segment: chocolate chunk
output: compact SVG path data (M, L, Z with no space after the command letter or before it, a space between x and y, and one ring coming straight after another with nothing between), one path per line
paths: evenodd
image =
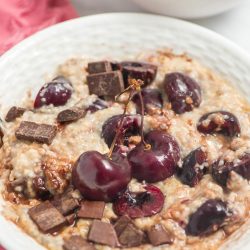
M112 67L110 62L106 61L97 61L99 62L94 62L88 63L88 73L90 74L94 74L99 73L108 72L112 71Z
M67 223L65 218L63 216L49 201L44 201L46 202L41 203L38 205L29 209L28 213L31 218L38 227L43 233L53 233L59 231Z
M84 109L75 107L74 107L72 108L71 108L64 110L59 113L57 117L57 121L60 123L70 122L75 121L83 117L84 117L85 113L86 113Z
M108 108L108 103L105 101L99 98L98 97L95 101L86 108L86 112L90 111L88 112L93 113L99 110L105 109Z
M132 220L126 215L122 216L118 219L114 225L114 228L118 236L120 236L120 235L124 230L127 226L128 224L132 224Z
M55 207L55 208L59 210L60 213L64 215L64 216L69 214L73 212L74 210L80 206L78 200L74 198L69 196L64 196L66 197L57 198L52 201L52 203Z
M133 247L141 245L144 237L144 233L140 230L136 228L133 224L128 224L119 236L119 242L124 246L129 247Z
M128 86L128 80L129 78L133 78L137 80L139 79L143 81L144 83L143 87L147 86L147 85L151 84L156 77L157 71L157 66L153 64L143 62L129 61L123 61L125 62L121 62L120 65L124 79L125 86Z
M99 244L107 245L111 247L115 247L120 245L119 244L116 233L112 225L109 223L102 222L98 220L94 220L90 229L88 237L88 240L92 241Z
M15 120L17 118L22 116L25 111L25 109L20 107L12 106L14 107L11 107L6 116L5 119L6 122L10 122Z
M69 238L70 239L64 240L63 249L66 250L94 250L96 249L92 244L88 243L85 239L80 236L79 236L74 235Z
M150 241L152 245L156 246L164 244L169 244L173 243L174 239L172 234L164 229L162 225L158 224L156 225L154 225L148 232L148 236Z
M42 143L51 144L52 141L56 134L57 128L56 126L44 124L39 124L32 122L27 121L23 121L20 125L15 134L17 139L22 140L26 140L32 142Z
M3 139L4 133L3 130L4 132L3 126L3 122L1 118L0 119L0 149L3 145Z
M111 96L113 97L117 95L124 90L124 84L122 75L120 71L114 71L112 72L108 72L95 74L89 75L87 77L87 81L89 89L90 94L95 94L98 96Z
M101 219L103 216L103 212L105 207L105 203L101 201L84 201L81 203L81 207L79 211L78 212L78 217L83 218L97 219Z

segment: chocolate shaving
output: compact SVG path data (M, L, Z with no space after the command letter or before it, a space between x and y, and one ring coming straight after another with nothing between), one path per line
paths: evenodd
M152 245L156 246L164 244L172 244L174 240L173 235L169 232L165 230L161 224L157 224L152 227L151 228L148 232L148 237Z
M94 62L88 63L88 73L90 74L94 74L99 73L108 72L112 71L112 67L110 62L106 61L97 61L99 62Z
M57 127L53 125L43 124L39 124L32 122L27 121L23 121L20 125L15 134L17 139L22 140L26 140L32 142L42 143L51 144L53 139L56 135Z
M87 77L87 82L89 89L90 94L94 94L98 96L108 96L113 97L117 95L123 91L124 89L124 84L122 75L120 71L115 71L111 72L108 72L95 74L89 75Z
M74 210L80 206L78 200L72 197L67 196L65 197L58 198L54 199L51 203L55 206L55 208L59 210L60 213L64 215L64 216L69 214L73 212Z
M65 218L63 216L49 201L44 201L46 202L41 203L38 205L29 209L28 213L31 218L38 227L43 233L53 233L58 231L63 228L66 224L67 222Z
M77 215L81 218L96 219L101 219L103 216L104 209L105 207L105 203L101 201L84 201L81 203L81 207L80 210L79 210Z
M94 220L90 229L88 237L88 240L92 241L99 244L107 245L111 247L115 247L119 246L119 244L116 233L112 225L109 223L102 222L98 220Z
M74 235L69 238L70 239L64 240L63 249L66 250L94 250L96 249L92 244L88 243L85 239L80 236L79 236Z
M86 113L84 109L75 107L74 107L67 109L60 112L57 117L57 121L60 123L70 122L75 121L83 117Z
M6 116L5 119L6 122L10 122L15 120L17 118L22 116L26 110L26 109L19 107L14 106L12 107L11 107Z

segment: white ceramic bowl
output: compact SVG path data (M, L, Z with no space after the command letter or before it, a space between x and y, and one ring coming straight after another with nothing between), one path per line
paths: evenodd
M166 15L183 18L189 19L193 19L215 15L228 10L244 1L245 0L132 0L142 7L148 11Z
M44 76L54 70L56 66L69 57L84 55L92 57L105 57L110 56L116 59L123 57L130 57L141 51L158 49L163 48L173 48L175 52L186 52L191 56L201 61L201 62L232 81L236 87L242 90L250 100L250 59L248 55L234 44L213 32L190 23L170 18L151 15L137 14L121 14L107 14L85 17L77 19L56 25L38 33L22 42L6 53L0 59L0 103L4 107L20 103L21 98L24 97L27 90L31 88L35 94L43 83ZM0 215L0 243L9 250L40 250L44 249L32 239L26 235L13 224ZM245 250L249 250L250 246L249 235L246 229L237 232L228 243L229 247L224 247L224 249ZM0 209L5 202L0 199ZM248 223L244 227L249 228Z

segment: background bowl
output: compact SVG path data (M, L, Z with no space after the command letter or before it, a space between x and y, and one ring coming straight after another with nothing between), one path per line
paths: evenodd
M140 14L116 14L106 14L84 17L59 24L46 29L28 38L0 57L0 99L1 109L14 105L18 105L26 95L27 91L31 89L33 93L37 93L44 81L44 77L49 73L53 72L56 66L72 56L82 56L104 58L110 57L118 60L125 57L129 58L141 52L166 48L171 48L177 53L184 52L197 59L203 64L209 67L234 83L236 88L241 89L250 101L250 58L247 53L231 42L219 35L202 27L180 20L160 16ZM0 243L9 250L40 250L44 249L12 223L4 218L1 214L5 201L0 196ZM223 249L232 250L250 250L250 241L249 222L242 230L238 230L236 234L229 239L228 246Z
M142 7L148 11L166 15L172 16L189 19L195 19L215 15L228 10L234 7L245 0L132 0Z

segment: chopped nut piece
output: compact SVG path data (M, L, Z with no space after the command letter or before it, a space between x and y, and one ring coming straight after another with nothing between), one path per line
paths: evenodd
M70 214L72 212L77 208L79 207L79 203L77 199L72 198L74 197L69 197L65 196L67 197L61 197L63 198L53 200L52 203L55 207L57 209L58 209L61 214L66 215Z
M66 226L66 220L63 216L49 201L44 201L46 202L41 203L38 205L29 209L28 213L31 218L42 232L45 233L52 233L56 232L61 229L65 224Z

